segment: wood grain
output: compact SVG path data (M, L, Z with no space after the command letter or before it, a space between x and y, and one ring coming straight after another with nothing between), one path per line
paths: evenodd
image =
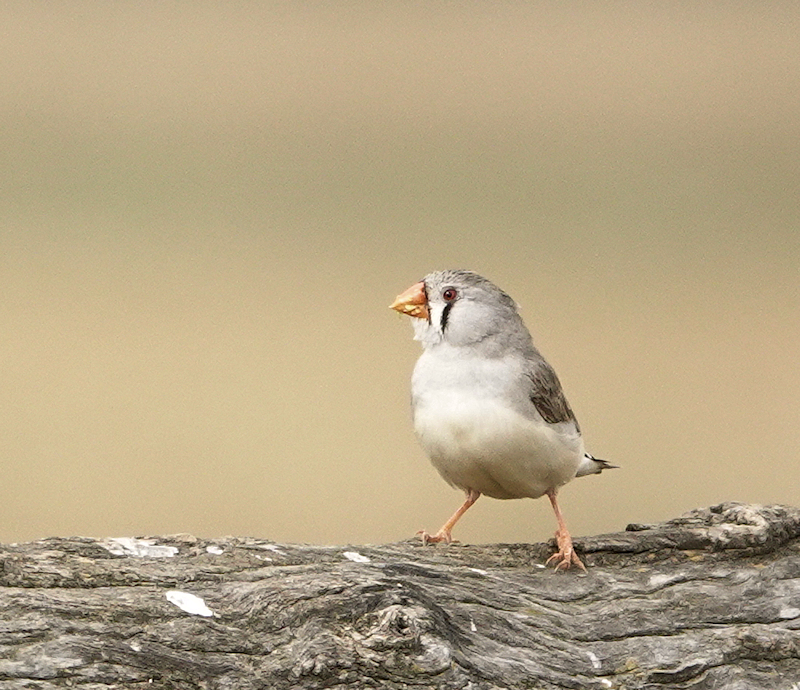
M180 535L131 540L57 538L0 547L0 688L237 688L538 688L543 689L800 688L800 509L725 503L655 525L632 525L624 532L576 540L577 548L589 568L588 575L554 572L540 565L553 548L544 544L440 545L423 547L416 541L374 546L307 546L231 537L209 540ZM176 590L200 596L214 616L192 615L167 599L166 592Z

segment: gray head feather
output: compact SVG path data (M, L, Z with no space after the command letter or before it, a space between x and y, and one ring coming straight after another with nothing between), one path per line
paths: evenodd
M564 395L557 375L534 345L530 334L518 312L517 304L510 296L490 281L474 272L463 270L447 270L429 273L423 280L428 301L429 320L413 319L416 337L427 348L442 344L459 349L465 348L482 357L508 357L519 360L521 405L533 405L544 420L550 424L572 423L578 428L574 414Z
M497 356L509 348L526 351L534 350L530 335L518 312L516 303L509 295L485 278L473 272L464 270L447 270L430 273L423 279L429 305L431 327L440 339L453 346L479 346L485 356Z

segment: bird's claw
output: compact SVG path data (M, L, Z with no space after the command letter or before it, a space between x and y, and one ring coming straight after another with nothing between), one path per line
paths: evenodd
M573 566L575 566L587 573L587 569L574 551L572 540L569 534L564 534L559 531L556 534L556 542L558 547L558 551L550 556L544 565L549 565L553 562L554 571L567 570Z
M554 571L567 570L573 566L576 566L585 572L587 572L586 567L573 551L566 553L560 551L553 554L546 560L546 565L550 565L554 561Z
M420 537L423 545L426 545L430 543L435 543L444 542L448 544L453 542L452 535L448 532L440 531L433 535L424 530L419 530L416 534Z

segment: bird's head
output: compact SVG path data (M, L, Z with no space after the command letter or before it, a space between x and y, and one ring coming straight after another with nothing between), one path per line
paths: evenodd
M453 346L469 345L501 333L518 331L520 327L524 330L515 302L504 292L488 280L473 272L462 270L445 270L431 273L399 295L390 308L412 317L416 338L426 345L444 341Z

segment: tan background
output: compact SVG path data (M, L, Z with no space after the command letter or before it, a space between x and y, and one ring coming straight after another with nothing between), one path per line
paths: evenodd
M408 324L386 308L395 295L433 268L464 267L484 273L516 297L539 345L559 372L592 451L624 469L574 482L563 491L563 508L576 535L612 530L725 500L800 503L800 13L795 3L636 3L302 3L7 3L0 10L0 439L0 541L54 535L121 535L178 532L253 535L281 540L337 543L396 540L440 525L461 499L436 475L413 440L408 411L408 378L418 351ZM533 541L550 537L555 525L546 502L482 500L455 534L464 541Z

